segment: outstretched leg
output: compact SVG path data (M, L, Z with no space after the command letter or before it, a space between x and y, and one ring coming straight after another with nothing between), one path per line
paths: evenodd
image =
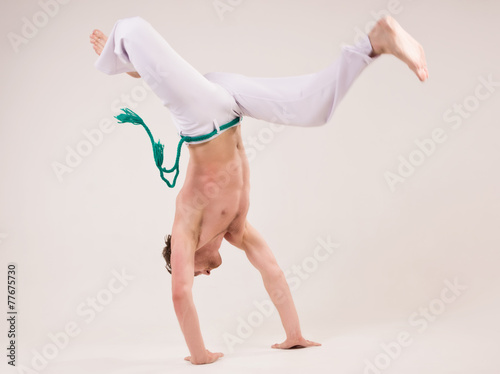
M388 17L380 20L371 32L355 45L343 47L340 57L333 63L325 69L313 74L290 77L276 78L254 78L236 74L220 72L205 74L208 79L226 88L233 96L240 107L244 115L269 122L306 127L323 125L328 122L336 108L351 86L364 69L368 65L381 54L392 54L403 61L416 73L420 80L425 80L428 76L423 49L412 37L401 28L394 19Z
M101 30L95 29L90 36L90 41L93 46L94 49L98 56L100 56L105 46L108 39L108 38ZM140 76L137 72L133 71L134 72L126 72L126 73L135 78L140 78Z
M91 41L99 57L95 64L97 69L107 74L117 74L127 72L134 76L134 72L144 80L170 111L180 134L187 136L196 136L211 133L217 126L228 122L241 115L238 107L232 96L221 87L209 81L181 57L149 23L140 17L132 17L119 20L115 24L107 40L102 33L96 32L91 35Z

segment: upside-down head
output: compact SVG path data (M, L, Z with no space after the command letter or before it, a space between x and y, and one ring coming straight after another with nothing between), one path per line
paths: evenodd
M219 253L218 248L214 248L213 242L199 249L195 252L194 265L194 276L199 276L197 275L204 274L209 275L212 270L218 267L222 264L222 259ZM172 274L171 259L171 244L172 238L170 234L165 237L165 246L162 253L164 258L166 262L166 268L170 274Z

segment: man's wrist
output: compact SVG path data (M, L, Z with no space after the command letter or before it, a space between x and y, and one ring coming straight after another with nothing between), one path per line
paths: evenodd
M199 364L204 363L207 361L208 355L206 349L205 349L203 353L193 354L191 356L191 362L194 364Z
M302 338L302 334L300 330L297 331L289 332L286 333L287 340L292 340L290 341L296 340L300 340Z

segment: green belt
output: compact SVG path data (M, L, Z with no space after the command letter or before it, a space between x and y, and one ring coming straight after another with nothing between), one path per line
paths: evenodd
M175 164L172 168L167 169L162 166L164 157L163 155L164 145L160 143L160 139L156 143L151 132L140 116L128 108L124 108L122 113L114 117L119 120L118 124L127 123L131 123L135 125L141 125L146 131L151 141L154 155L155 163L160 172L161 179L171 188L175 187L176 182L179 172L179 163L181 152L181 147L184 142L190 143L191 142L198 142L207 140L213 137L222 131L234 126L240 122L241 118L237 117L231 121L210 132L209 134L191 137L182 135L177 147L177 152ZM170 182L165 178L164 173L172 173L175 172L175 174L172 182Z

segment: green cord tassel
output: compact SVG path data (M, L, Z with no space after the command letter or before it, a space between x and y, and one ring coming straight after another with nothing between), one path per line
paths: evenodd
M119 124L129 123L142 126L146 131L151 141L155 163L160 172L160 175L163 181L171 188L175 187L176 181L179 174L179 163L182 143L185 141L182 137L178 145L176 160L174 166L170 169L163 168L164 154L164 146L159 139L156 143L151 132L140 116L128 108L124 108L122 113L116 116ZM175 171L175 173L172 183L165 178L164 173L171 173Z
M157 167L160 168L162 168L163 161L164 155L163 151L164 149L164 145L160 143L159 139L158 142L153 145L155 162Z
M124 112L114 117L119 120L119 124L126 123L131 123L137 125L141 125L146 126L144 122L140 116L139 116L134 112L128 108L122 108L121 110Z
M162 166L164 159L164 146L159 139L156 143L151 132L140 116L128 108L122 108L123 113L115 116L119 124L129 123L142 126L146 131L151 141L155 163L160 172L161 179L171 188L175 187L176 182L179 174L179 164L182 146L185 141L190 142L194 142L205 141L213 137L221 131L229 128L239 123L242 118L238 117L220 127L219 130L215 130L208 134L192 137L182 136L178 144L176 158L173 168L167 169ZM164 173L172 173L175 172L175 173L172 183L165 178Z

